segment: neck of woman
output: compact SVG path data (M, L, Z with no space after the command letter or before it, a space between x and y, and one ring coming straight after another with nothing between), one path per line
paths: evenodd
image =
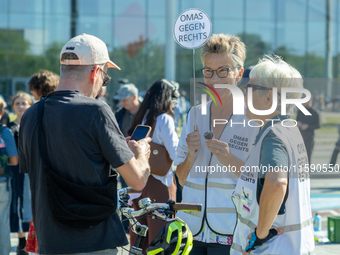
M257 119L262 121L255 121L259 124L263 126L261 128L262 128L269 122L274 118L280 114L277 112L275 112L269 115L263 116L257 116ZM276 123L277 123L277 121L273 122ZM281 121L280 118L279 121ZM263 125L262 124L263 122Z
M14 123L18 124L19 126L22 116L17 115L17 117L14 121Z
M232 115L233 111L233 99L231 95L230 96L223 98L221 98L222 104L218 101L216 101L216 106L213 102L212 105L212 113L216 116L223 116L227 117Z

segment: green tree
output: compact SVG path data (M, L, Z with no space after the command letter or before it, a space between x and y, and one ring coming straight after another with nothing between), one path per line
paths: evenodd
M127 78L130 82L135 84L139 89L140 91L147 90L155 81L159 79L164 78L164 63L165 61L164 46L151 41L147 41L131 58L131 54L129 55L126 49L122 47L116 48L110 53L110 57L121 69L120 71L114 70L109 69L109 73L113 78L113 86L109 86L110 94L113 95L119 88L118 82L118 78Z
M60 71L60 52L64 44L65 43L57 42L53 42L53 43L49 45L45 51L44 58L44 69L46 69L55 73L59 75Z
M29 57L28 56L29 46L30 48L29 42L25 41L23 35L23 31L15 30L0 30L0 62L2 67L0 71L0 76L14 76L18 73L25 73L25 64Z
M251 34L243 33L238 35L244 43L245 43L247 52L246 57L245 64L245 68L257 64L258 60L265 54L270 54L272 50L269 43L264 42L261 37L262 36L255 34Z

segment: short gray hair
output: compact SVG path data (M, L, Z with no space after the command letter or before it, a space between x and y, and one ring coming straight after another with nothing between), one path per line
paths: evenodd
M232 60L235 66L239 69L244 67L244 63L246 56L246 49L245 44L241 41L239 37L233 35L225 34L213 34L205 43L202 49L201 56L201 60L204 64L205 56L209 53L222 53L226 52Z
M280 56L274 55L264 55L264 57L260 59L258 63L251 71L249 75L249 79L256 79L257 84L269 88L277 88L278 94L278 103L276 111L280 113L281 111L281 88L286 87L299 88L303 88L303 80L301 74L293 67L287 63ZM287 98L292 99L301 98L301 93L295 93L287 93ZM293 105L287 105L287 114L292 115L293 113ZM258 90L258 95L263 95L268 92L265 90Z
M60 77L63 78L76 78L83 79L85 76L84 75L88 74L94 67L95 69L95 65L61 65L60 68ZM66 59L78 59L78 57L76 54L72 53L64 53L61 58L61 60ZM102 70L105 67L106 63L99 65Z

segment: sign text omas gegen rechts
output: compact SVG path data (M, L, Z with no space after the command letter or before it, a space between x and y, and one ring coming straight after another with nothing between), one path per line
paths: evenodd
M210 35L211 33L211 22L209 18L206 13L198 9L188 9L180 14L176 21L174 25L174 38L182 47L190 49L194 49L199 47L203 45Z

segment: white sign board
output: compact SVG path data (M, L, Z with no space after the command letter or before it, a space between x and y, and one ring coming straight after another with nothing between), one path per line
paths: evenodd
M210 36L212 29L211 21L207 14L201 10L197 9L188 9L180 14L175 23L174 28L174 35L176 42L185 48L190 49L195 49L201 47L206 41Z

